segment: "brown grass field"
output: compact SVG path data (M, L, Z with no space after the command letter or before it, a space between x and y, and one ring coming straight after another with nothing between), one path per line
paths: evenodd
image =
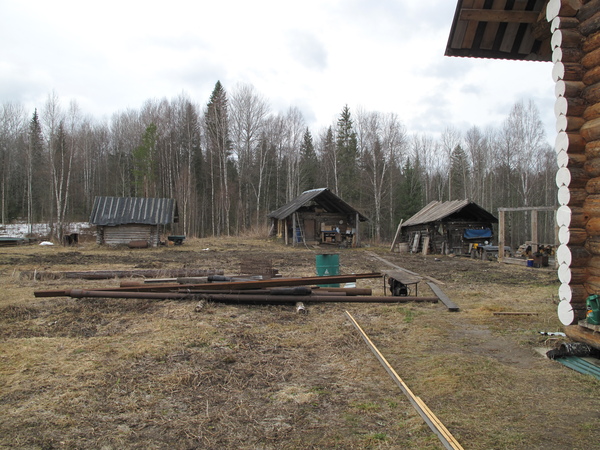
M535 348L559 345L562 338L543 336L539 332L562 331L556 313L558 280L554 271L459 258L390 253L383 247L339 250L341 273L363 273L388 269L372 252L406 269L440 280L439 286L462 310L450 313L441 303L356 304L352 303L307 304L308 315L297 314L293 305L238 305L211 303L196 313L196 302L111 299L35 298L34 290L117 286L121 280L95 281L64 279L36 281L20 277L21 270L58 271L147 268L192 268L223 269L226 274L237 274L242 260L270 261L284 277L315 275L315 254L338 250L290 248L263 239L243 238L188 240L183 246L133 250L102 248L90 243L71 248L28 246L0 248L0 447L24 449L195 449L439 449L444 448L367 347L343 312L349 311L415 395L420 396L465 449L600 449L600 382L543 357ZM382 279L358 280L357 287L372 287L376 295L383 295ZM536 312L529 316L497 316L493 312ZM421 283L418 295L432 295L425 283Z

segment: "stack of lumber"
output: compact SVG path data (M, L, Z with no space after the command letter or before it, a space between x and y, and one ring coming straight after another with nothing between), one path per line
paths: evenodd
M242 278L232 278L228 281L220 281L212 282L206 278L197 283L191 283L189 278L183 283L142 283L136 284L128 283L123 286L109 288L53 290L33 292L36 297L67 297L80 298L89 297L112 298L144 298L148 299L201 300L236 303L281 303L314 302L384 302L388 303L409 302L438 302L438 297L399 297L373 296L370 289L319 287L318 284L347 283L368 278L382 278L380 273L357 274L314 277L284 278L261 280Z

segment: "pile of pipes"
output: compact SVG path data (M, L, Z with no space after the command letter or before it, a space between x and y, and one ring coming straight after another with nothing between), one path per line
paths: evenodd
M388 303L411 302L438 302L438 297L418 297L372 296L372 289L341 287L331 287L319 286L334 284L355 282L360 279L381 278L383 274L377 273L292 278L258 279L235 277L212 276L200 278L184 278L168 283L157 283L147 279L145 283L131 282L123 282L120 287L109 288L54 290L33 292L36 297L64 297L83 298L87 297L186 300L199 300L229 303L248 303L261 304L311 302L383 302Z

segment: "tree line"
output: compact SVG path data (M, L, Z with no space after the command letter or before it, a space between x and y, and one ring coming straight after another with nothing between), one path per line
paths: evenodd
M26 111L22 105L7 102L0 106L0 216L1 222L54 223L55 237L60 238L64 224L75 221L87 221L95 196L176 198L180 214L179 233L197 237L266 232L268 214L308 189L327 187L370 219L364 230L373 241L391 240L401 219L405 220L432 200L470 199L496 215L498 207L556 205L555 156L547 142L537 107L532 101L517 101L500 125L483 129L473 126L464 133L449 126L438 137L425 133L409 133L397 114L342 107L336 122L311 132L300 110L293 106L284 112L273 112L266 98L249 85L238 84L229 92L217 81L206 104L196 104L184 94L170 100L147 100L139 110L130 109L114 113L110 119L98 120L84 113L74 100L64 106L53 91L39 110ZM524 213L516 214L508 221L508 235L518 242L526 239L528 224ZM550 241L553 228L551 216L542 227Z

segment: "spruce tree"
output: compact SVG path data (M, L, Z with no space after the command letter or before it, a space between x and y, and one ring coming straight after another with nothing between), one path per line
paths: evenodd
M318 162L311 133L307 127L303 137L303 141L301 147L300 175L301 177L300 183L301 187L300 191L303 191L316 188L318 167Z
M354 130L350 111L347 105L345 105L338 120L336 145L337 149L338 187L338 195L349 203L353 203L358 199L359 189L359 185L357 176L358 154L357 136Z

